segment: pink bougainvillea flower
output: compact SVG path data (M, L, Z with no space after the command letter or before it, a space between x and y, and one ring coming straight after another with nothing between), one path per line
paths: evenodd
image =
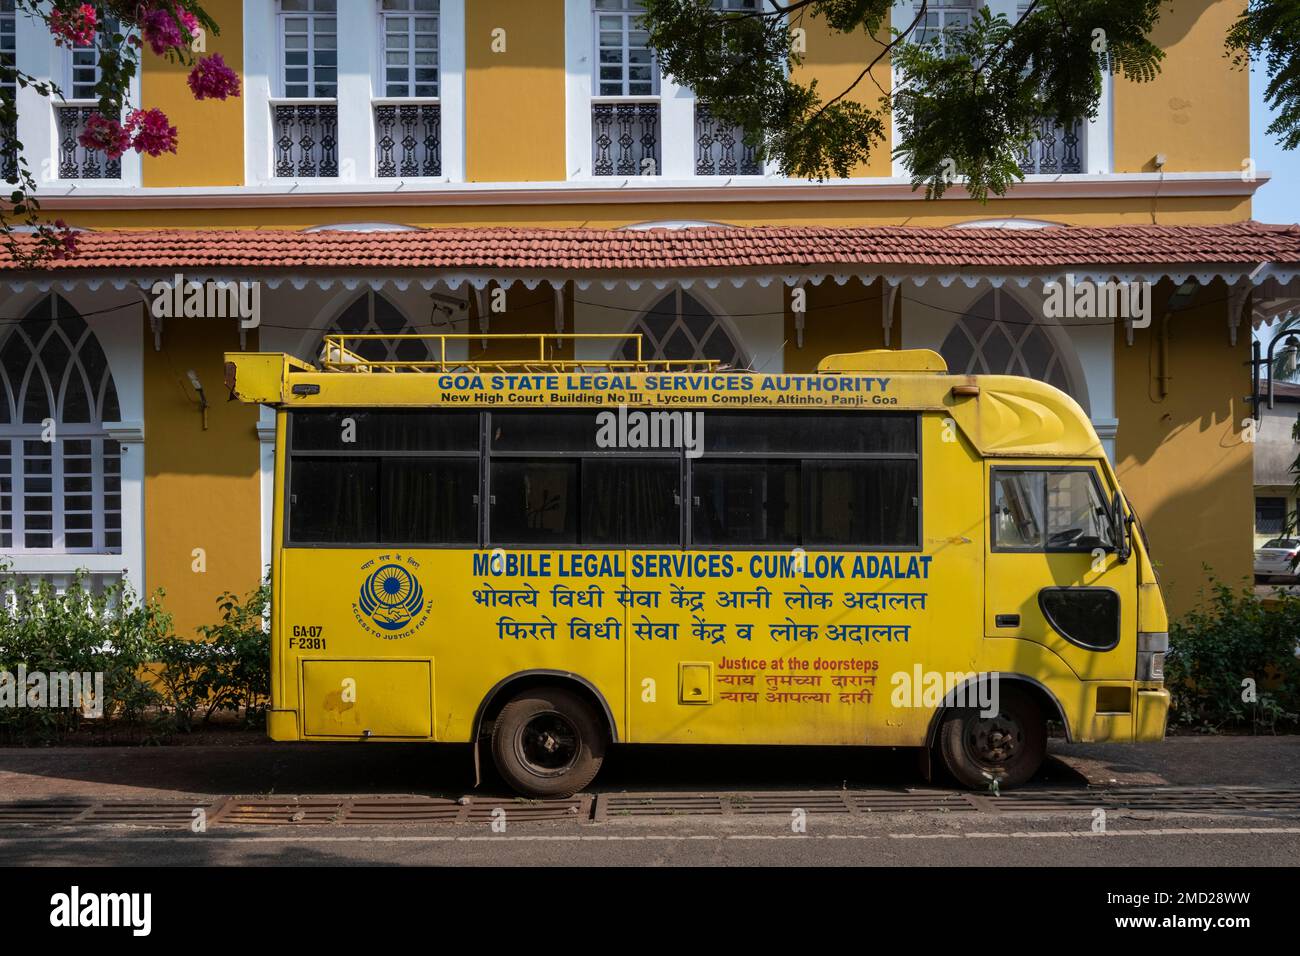
M147 110L135 110L129 115L126 128L131 137L131 146L137 152L147 153L151 156L157 156L165 152L175 153L177 149L177 129L171 125L166 115L160 109L154 108Z
M94 42L97 23L97 16L94 7L86 2L75 10L67 12L57 9L50 13L49 26L57 45L76 46L89 46Z
M225 63L221 53L215 53L210 56L202 58L189 73L188 84L195 98L199 100L211 98L224 100L229 96L240 96L240 81L238 75Z
M118 158L132 146L132 136L117 120L109 119L97 113L92 115L86 120L84 128L77 139L81 146L89 150L103 152L110 158Z
M156 55L165 55L169 50L188 45L199 29L198 20L192 13L170 2L164 2L147 9L141 14L139 20L144 37Z
M54 259L65 259L70 258L76 253L78 246L78 237L76 232L61 219L56 219L53 224L54 229L47 233L53 245L50 255Z

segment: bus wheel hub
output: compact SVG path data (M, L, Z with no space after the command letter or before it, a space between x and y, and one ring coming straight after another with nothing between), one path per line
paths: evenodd
M1001 763L1009 759L1015 751L1018 738L1017 729L1000 719L981 720L976 727L972 742L977 753L987 761Z

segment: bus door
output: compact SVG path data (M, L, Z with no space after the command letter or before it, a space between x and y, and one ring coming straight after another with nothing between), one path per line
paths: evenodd
M1113 514L1113 492L1097 463L1084 460L1047 463L1009 460L988 462L986 485L990 510L986 556L985 636L1019 639L1043 644L1066 662L1078 677L1085 680L1133 680L1136 655L1137 562L1127 560Z

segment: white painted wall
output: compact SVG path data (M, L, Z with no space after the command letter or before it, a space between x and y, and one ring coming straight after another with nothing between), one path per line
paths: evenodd
M94 186L139 187L141 183L141 156L130 149L121 157L122 175L120 180L63 180L58 178L59 136L55 105L64 101L59 96L43 97L31 87L17 89L18 139L23 145L23 153L37 180L38 189L55 184L63 186L72 183ZM70 51L55 45L48 28L42 20L19 13L15 22L16 67L37 81L52 82L68 97L72 93L69 81ZM131 106L141 107L140 75L131 80L128 89L128 100Z
M372 102L380 90L378 81L382 50L378 4L370 0L348 0L338 4L337 27L339 40L338 91L338 151L340 167L339 177L301 180L309 184L322 182L394 190L405 184L417 186L464 181L465 124L464 45L465 0L441 0L439 35L442 177L379 178L375 176L375 143ZM277 10L275 0L244 0L244 50L245 184L251 187L278 185L288 188L300 180L274 177L274 138L271 107L276 98L282 97Z

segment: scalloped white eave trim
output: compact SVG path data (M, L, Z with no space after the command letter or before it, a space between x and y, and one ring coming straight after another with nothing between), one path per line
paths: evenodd
M1203 269L1157 269L1116 272L1089 266L1071 266L1020 272L930 272L857 270L833 273L817 269L743 274L709 274L602 277L591 273L539 271L530 275L520 275L518 270L487 270L467 272L436 272L416 277L413 270L397 272L338 272L330 275L252 270L135 269L125 273L98 272L54 278L15 278L1 281L11 292L87 289L93 292L107 286L120 291L132 286L146 291L159 281L170 283L178 271L186 282L257 280L272 291L287 286L298 291L313 285L324 291L339 286L349 290L365 287L378 290L392 286L402 292L414 285L427 291L436 287L485 289L489 284L511 289L516 283L531 291L544 283L557 290L572 282L579 291L597 287L611 292L622 287L635 291L645 286L661 290L671 287L716 289L728 285L737 289L752 283L765 288L775 283L787 286L818 285L828 281L842 286L855 279L867 284L882 279L892 287L908 283L922 288L932 281L944 289L958 283L972 289L984 283L992 287L1012 286L1023 288L1072 276L1076 282L1156 282L1167 278L1179 285L1191 281L1204 285L1221 278L1229 285L1255 287L1272 280L1285 287L1300 279L1300 264L1281 267L1266 264ZM1293 293L1300 299L1300 287Z

